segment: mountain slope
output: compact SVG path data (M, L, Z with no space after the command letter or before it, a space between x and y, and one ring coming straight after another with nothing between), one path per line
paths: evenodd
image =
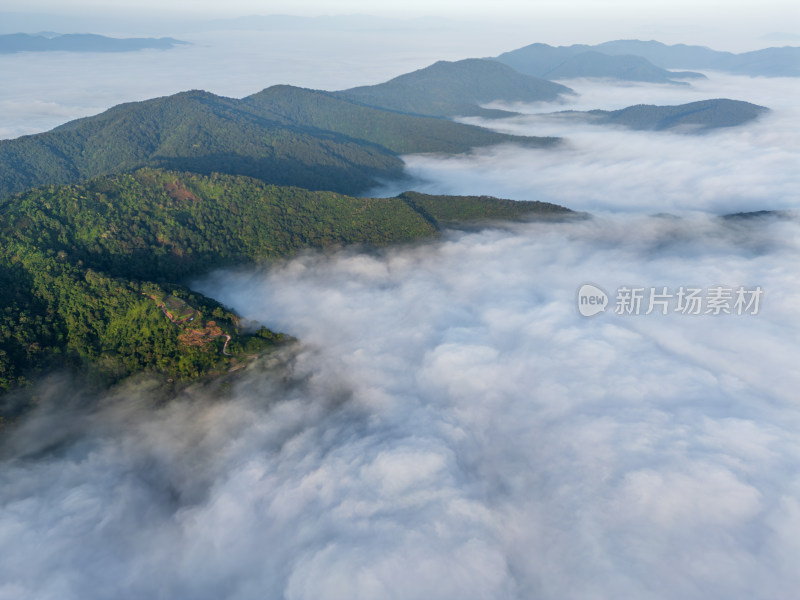
M613 56L585 45L578 45L555 47L546 44L536 43L519 49L504 53L494 59L528 75L550 79L565 79L585 77L611 78L629 81L640 81L658 83L677 83L675 79L694 78L703 78L701 74L688 72L674 73L653 64L641 56L633 56L633 52Z
M525 102L556 101L561 95L573 93L570 89L564 86L525 75L495 61L480 59L468 59L454 62L440 61L428 67L395 78L382 84L358 87L338 92L338 96L369 105L405 113L448 117L463 116L503 117L512 114L507 111L481 108L481 104L497 101L508 102Z
M219 172L252 176L274 184L357 193L374 186L377 180L401 177L404 164L397 154L417 152L463 152L475 147L511 141L545 146L556 140L512 136L473 126L401 114L360 105L326 93L278 85L241 101L200 91L184 92L171 96L117 106L101 114L71 122L44 133L11 140L0 140L0 202L4 196L46 184L71 183L99 175L123 172L146 166L206 173Z
M287 123L302 124L338 133L377 144L399 154L430 152L459 153L470 147L498 144L511 141L527 145L542 146L556 142L551 138L526 138L504 134L439 118L418 116L398 113L360 104L333 93L306 89L286 85L272 86L243 100L265 117Z
M396 177L402 172L403 162L387 149L333 133L268 120L243 108L241 101L219 97L206 92L193 91L147 101L120 105L96 116L74 121L45 133L0 142L0 168L4 174L0 187L0 196L45 184L74 182L102 174L122 172L144 166L151 166L207 173L218 171L252 176L279 184L298 185L313 189L333 189L356 191L372 186L375 177Z
M333 193L274 186L246 177L214 174L210 176L145 169L130 174L102 177L77 185L45 187L12 197L0 207L0 391L12 389L54 367L83 368L104 382L147 370L183 380L224 371L246 360L247 356L282 339L280 335L264 330L249 335L240 329L237 317L215 302L178 284L186 278L223 266L287 256L303 248L322 248L346 244L378 246L430 237L445 223L481 219L517 219L538 215L569 214L568 209L545 203L504 201L491 198L432 197L419 194L383 199L355 198Z
M726 99L714 99L673 106L637 105L614 111L595 110L586 112L573 112L557 113L577 116L588 119L594 123L620 125L631 129L644 130L655 130L678 129L688 132L700 132L712 129L737 126L753 120L770 110L764 107L745 102Z

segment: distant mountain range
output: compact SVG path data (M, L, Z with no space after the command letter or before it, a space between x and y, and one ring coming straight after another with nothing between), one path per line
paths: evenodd
M164 50L189 43L168 37L158 38L114 38L93 34L32 34L18 33L12 34L0 35L0 53L64 51L73 52L127 52L148 49L157 49Z
M680 79L705 78L702 74L690 72L672 72L653 64L645 58L633 54L613 55L599 51L594 46L578 45L555 47L540 43L536 43L499 55L495 60L507 65L522 73L551 80L581 78L608 78L629 81L681 84Z
M506 117L515 113L501 110L483 108L479 105L498 100L506 102L525 102L554 101L565 95L575 94L570 88L526 74L495 61L480 59L467 59L453 62L440 61L430 66L395 78L387 82L376 85L358 87L338 92L339 96L365 104L399 112L447 117L460 116L480 116L490 118Z
M778 76L793 77L800 77L800 47L775 47L737 54L717 51L705 47L680 44L668 45L656 41L618 40L593 46L596 51L611 55L626 54L633 54L646 58L654 64L668 69L681 68L715 70L744 75L774 77Z
M481 106L491 102L555 102L575 92L564 86L519 72L498 60L469 59L454 62L442 61L383 83L335 92L304 89L286 85L273 86L243 99L226 98L202 91L190 91L156 99L119 105L101 114L71 122L41 134L0 141L0 198L42 185L74 183L93 177L151 167L207 174L217 172L255 177L269 183L354 194L361 193L382 181L403 178L405 166L399 155L413 153L461 153L477 147L508 143L545 148L557 144L556 138L514 136L448 120L455 116L507 117L517 113ZM638 106L616 111L591 111L582 117L639 129L668 129L678 127L695 131L738 125L753 119L767 109L733 100L712 100L676 107ZM517 65L518 60L539 71L566 51L571 57L547 73L577 74L590 64L598 74L610 66L639 65L626 76L643 78L653 72L645 59L626 55L611 57L576 46L562 49L536 43L500 57Z
M404 173L400 153L436 152L457 153L476 147L512 142L544 147L556 143L556 139L513 136L443 119L402 114L359 104L335 94L279 85L244 99L231 99L200 91L185 92L166 97L120 105L98 115L73 121L45 133L0 141L0 197L42 185L70 183L104 174L119 173L146 166L204 173L219 172L252 176L275 184L358 193L376 185L378 179L397 179Z
M494 59L508 65L522 73L553 80L590 77L659 83L681 83L677 80L705 77L701 74L692 72L675 72L667 69L691 69L716 70L751 76L800 76L800 47L770 48L738 54L716 51L706 47L679 44L669 45L654 41L617 40L591 46L582 44L555 47L545 44L537 43L499 55Z
M554 114L584 118L593 123L618 125L637 130L661 130L674 129L692 133L698 133L712 129L737 126L753 120L770 110L768 108L746 102L726 99L713 99L672 106L637 105L614 111L594 110L585 112L565 111Z

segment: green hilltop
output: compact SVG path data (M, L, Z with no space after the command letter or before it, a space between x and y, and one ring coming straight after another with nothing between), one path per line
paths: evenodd
M252 176L281 185L299 185L312 189L335 189L356 191L369 187L376 177L398 177L402 171L402 161L388 149L330 132L268 119L255 112L244 102L199 91L190 91L163 98L119 105L99 115L70 122L45 133L0 142L0 167L4 174L0 187L0 196L47 184L72 183L100 175L123 172L146 166L206 173L224 172Z
M44 133L0 142L0 197L48 184L73 183L93 177L149 167L204 173L220 172L249 176L280 185L292 185L311 189L358 193L375 186L378 180L399 179L405 166L398 154L418 152L465 152L474 147L513 142L547 146L555 143L555 139L512 136L445 120L403 115L353 103L326 93L280 85L242 100L217 96L208 92L192 91L150 100L120 105L98 115L76 120Z
M127 174L100 177L80 184L44 187L11 197L0 208L0 391L14 389L54 367L80 368L100 382L111 382L144 370L184 380L234 369L256 353L281 341L283 336L265 329L247 333L230 310L182 285L183 280L218 267L289 256L301 249L360 244L374 247L429 238L449 223L493 219L519 219L572 213L566 209L547 203L506 201L485 197L432 197L411 192L395 198L355 198L336 193L270 185L257 179L219 174L203 175L146 168Z

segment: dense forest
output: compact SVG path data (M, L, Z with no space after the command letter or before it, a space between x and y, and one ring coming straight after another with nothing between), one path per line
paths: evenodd
M146 168L127 174L100 177L80 184L45 187L7 198L0 211L0 392L16 388L49 369L60 367L81 369L100 383L112 382L136 372L149 371L184 380L226 371L285 337L268 330L244 331L236 315L217 303L184 287L186 279L218 267L288 256L301 249L363 244L373 247L430 237L445 225L488 219L514 219L569 214L568 210L548 203L507 201L486 197L434 197L410 192L395 198L356 198L334 193L271 185L252 178L219 174L203 175Z
M511 136L483 128L470 126L447 119L406 114L363 104L357 98L347 99L347 92L339 94L284 85L276 85L245 98L245 102L264 116L287 123L303 124L373 143L399 154L422 153L460 153L474 147L513 142L529 147L550 147L558 141L554 138Z
M361 193L384 180L401 179L405 172L399 153L437 152L458 153L477 147L513 141L527 145L552 146L555 139L514 136L438 118L409 115L368 106L328 93L278 85L244 99L227 98L196 90L150 100L119 105L95 116L79 119L43 133L0 142L0 197L49 184L75 183L94 177L149 167L209 174L215 172L254 177L270 183L352 194Z

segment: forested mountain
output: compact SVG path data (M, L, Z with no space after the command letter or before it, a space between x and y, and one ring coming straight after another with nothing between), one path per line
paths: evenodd
M143 166L151 166L207 173L218 171L252 176L278 184L299 185L313 189L361 190L372 185L375 177L397 177L402 173L403 162L390 150L330 132L286 124L258 116L241 101L217 96L203 91L189 91L167 97L117 106L99 115L73 121L45 133L0 142L0 168L3 173L0 196L45 184L75 182L102 174L125 172Z
M101 177L81 184L46 187L11 197L0 208L0 391L12 389L53 366L81 368L102 381L112 381L140 371L152 371L183 379L227 370L255 352L283 338L265 329L248 335L240 329L237 317L215 302L180 285L186 278L221 266L287 256L300 249L355 243L377 246L434 236L441 225L454 222L569 214L568 209L545 203L504 201L486 197L458 198L407 194L396 198L370 199L270 185L248 177L214 174L209 176L145 169L129 174Z
M655 130L678 129L690 133L697 133L718 128L738 126L753 120L769 111L768 108L746 102L726 99L715 99L672 106L638 105L614 111L593 110L586 112L567 111L555 114L570 115L587 119L594 123L620 125L631 129L646 130Z
M574 93L567 87L523 74L495 61L480 59L467 59L453 62L440 61L428 67L400 76L381 84L353 88L337 93L342 97L354 100L369 105L406 113L449 117L462 116L504 117L514 114L508 111L483 108L479 106L494 101L519 102L556 101L560 96Z
M556 47L540 43L536 43L500 55L494 59L522 73L546 79L566 79L586 77L609 78L630 81L638 81L656 83L681 83L675 80L690 78L704 78L703 74L688 72L672 72L653 64L645 58L629 53L605 53L597 47L582 45L562 46Z
M302 124L377 144L399 154L432 152L447 153L458 153L472 147L492 145L512 141L528 146L545 147L557 142L556 138L524 137L512 136L439 118L403 114L361 104L341 97L333 93L284 85L270 87L243 100L264 116L289 124Z
M188 43L171 38L114 38L93 34L58 34L50 35L17 33L0 35L0 53L31 52L61 51L72 52L126 52L147 49L168 49Z
M574 212L558 205L536 201L516 201L485 196L453 196L425 194L408 190L397 197L436 226L437 229L445 227L458 227L464 225L484 225L488 222L499 221L515 221L535 218L557 218L567 216L576 216Z
M543 145L551 144L556 140L511 136L468 125L389 112L362 106L325 93L279 85L240 101L201 91L191 91L146 101L122 104L96 116L76 120L41 134L0 141L0 197L46 184L72 183L100 175L123 172L145 166L205 173L220 172L252 176L274 184L357 193L374 186L378 178L389 179L401 177L404 165L397 153L418 152L463 152L471 148L510 141Z

